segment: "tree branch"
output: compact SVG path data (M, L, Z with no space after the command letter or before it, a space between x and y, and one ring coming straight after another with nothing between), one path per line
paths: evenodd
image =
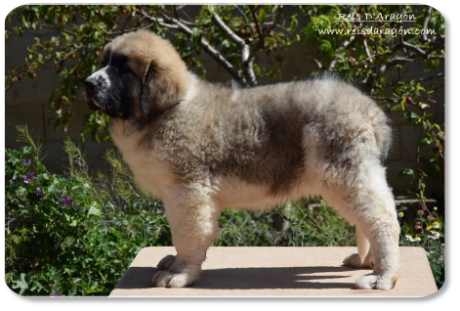
M428 7L428 9L425 14L423 25L423 29L425 30L422 37L423 42L427 42L428 41L427 30L428 25L432 10L432 7Z
M233 6L242 16L246 23L252 35L254 35L254 32L251 24L247 16L243 10L237 5L233 5Z
M212 19L214 23L224 34L228 38L241 48L241 56L242 60L243 72L249 85L253 86L257 85L257 81L253 69L253 57L252 57L249 45L231 29L227 26L217 13L211 4L210 9L213 15Z
M323 67L321 62L316 58L315 57L314 61L318 67L318 70L321 70Z
M178 14L180 12L184 15L185 15L188 20L184 20L184 19L181 20L185 25L193 27L196 26L196 23L193 22L193 20L183 9L184 6L177 6L176 10L177 10Z
M378 71L378 77L380 77L387 69L397 65L398 64L408 62L414 62L414 59L406 57L394 57L385 63L381 65Z
M432 80L441 79L439 78L444 78L444 73L438 73L438 74L431 76L423 77L413 81L420 82ZM400 81L399 80L394 82L386 84L387 85L382 86L382 89L385 89L390 88L397 85Z
M246 45L247 45L245 41L229 28L216 12L213 6L209 6L212 13L213 14L212 19L214 23L227 37L241 48L242 48Z
M152 27L157 23L155 22L154 22L140 28L138 27L124 30L116 31L105 31L104 33L105 35L114 36L122 35L122 34L137 30L143 29L147 29Z
M427 54L427 52L420 48L416 46L406 42L407 41L402 41L401 44L405 47L414 51L418 54L422 56L426 56Z
M367 92L371 93L372 89L373 89L374 83L387 69L397 65L398 64L406 62L413 62L416 60L412 58L409 57L414 57L416 55L413 53L409 55L408 56L408 57L394 57L379 66L378 60L375 65L375 72L362 81L361 82L362 87L366 89L368 91ZM374 56L376 55L375 53Z
M179 29L178 25L168 23L167 24L163 18L158 18L150 15L145 11L142 8L141 10L141 14L146 18L152 21L153 21L161 26L173 29L179 30Z
M409 43L405 41L402 35L400 35L399 39L399 43L393 46L392 49L393 52L397 51L398 49L405 48L409 49L415 52L419 55L425 58L430 59L444 59L444 55L432 55L428 52L417 46Z
M263 42L264 41L264 37L261 29L259 24L257 16L255 15L255 11L257 10L251 10L251 14L253 21L254 21L256 30L259 36L259 42Z
M282 17L283 12L284 10L284 6L282 5L278 5L277 7L277 11L275 16L273 20L273 24L266 30L266 34L267 32L270 36L270 33L279 23Z
M354 36L352 36L349 38L350 39L343 42L342 46L339 47L336 51L336 55L332 61L331 62L328 68L328 71L332 71L334 68L338 60L338 52L339 52L345 49L354 41L356 37Z
M204 37L200 37L199 43L203 50L222 66L237 82L243 85L246 85L246 81L238 72L231 63L220 54L218 50L211 45ZM147 13L145 10L141 10L141 14L152 21L156 21L165 20L161 22L163 22L164 26L169 28L176 29L184 33L190 37L193 37L193 31L187 26L177 19L167 16L169 15L164 14L162 19L156 18ZM173 25L175 27L169 27Z
M373 62L372 58L372 54L371 56L369 48L368 46L366 38L365 40L364 38L363 43L365 50L366 54L368 58L367 58L371 64Z

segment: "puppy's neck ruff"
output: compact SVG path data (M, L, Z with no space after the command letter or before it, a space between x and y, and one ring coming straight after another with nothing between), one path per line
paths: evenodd
M199 78L193 73L189 71L188 73L189 77L189 82L185 96L183 97L183 101L186 102L190 102L195 97L197 93L198 83Z

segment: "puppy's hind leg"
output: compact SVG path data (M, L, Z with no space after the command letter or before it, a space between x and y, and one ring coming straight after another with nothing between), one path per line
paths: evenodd
M190 286L198 279L201 272L201 266L206 257L206 251L211 244L218 231L218 225L217 221L218 211L209 195L209 192L203 187L199 185L190 185L180 187L169 200L165 201L166 213L170 225L173 242L177 252L177 256L168 255L159 262L158 267L159 271L156 272L152 280L153 286L160 287L183 287Z
M335 207L334 201L340 200L342 204L337 208L345 218L357 227L370 242L370 251L373 255L375 264L372 273L361 277L356 284L356 288L388 290L393 288L398 277L399 265L399 249L398 245L400 229L397 219L393 196L385 178L385 170L378 162L371 159L362 162L354 171L351 178L346 180L338 186L335 192L330 191L323 197ZM340 192L340 198L336 197Z

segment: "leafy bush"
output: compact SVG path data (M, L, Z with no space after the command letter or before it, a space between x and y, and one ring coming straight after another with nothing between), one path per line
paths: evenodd
M89 176L83 156L80 151L70 140L66 141L66 149L69 159L69 169L66 175L49 174L40 159L40 145L31 140L26 127L19 127L19 139L28 144L19 150L6 149L6 282L14 290L23 295L107 295L115 286L141 247L172 245L169 227L161 204L145 195L137 188L127 167L113 150L108 152L107 159L112 166L109 176L99 173L95 176ZM215 242L215 246L340 246L355 245L354 229L319 198L301 199L269 213L238 211L227 211L219 217L220 234ZM429 215L420 207L415 219L408 213L399 212L402 228L401 245L422 245L427 251L438 286L442 286L444 275L443 219L433 211Z
M71 160L69 174L64 176L49 173L40 160L40 146L31 141L26 128L20 128L20 139L32 143L18 150L6 149L6 282L15 290L22 294L31 295L108 295L141 247L148 245L171 245L171 239L168 226L160 205L138 192L121 200L119 195L108 196L104 194L126 194L130 192L120 186L125 181L119 179L123 173L119 171L120 164L116 158L112 158L113 177L108 179L100 175L97 179L88 177L80 151L68 140L65 148ZM123 211L124 206L129 206L128 211ZM132 212L131 208L136 208L136 213Z

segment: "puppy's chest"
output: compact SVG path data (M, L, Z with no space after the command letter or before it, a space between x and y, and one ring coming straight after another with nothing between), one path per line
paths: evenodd
M162 197L165 192L173 183L173 176L169 165L158 151L137 145L138 139L135 134L127 136L123 135L117 135L116 133L112 133L112 137L115 143L122 155L124 160L131 170L134 176L136 183L145 191L156 197Z

